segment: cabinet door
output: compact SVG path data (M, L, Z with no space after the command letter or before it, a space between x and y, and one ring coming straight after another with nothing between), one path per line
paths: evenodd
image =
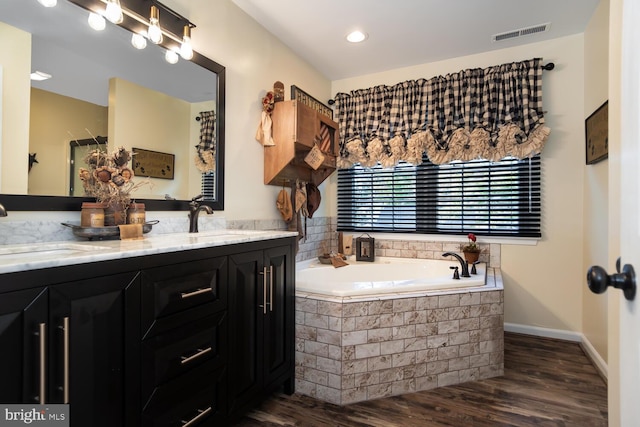
M265 264L269 271L268 308L264 326L264 358L266 373L265 383L268 388L271 383L278 381L282 376L293 375L294 367L295 287L293 274L295 267L290 245L265 250ZM293 377L290 383L286 385L287 392L293 393Z
M44 287L20 291L11 292L0 295L0 376L2 385L0 387L0 403L43 403L48 402L48 397L45 389L46 385L46 375L47 345L46 341L48 306L47 291Z
M50 331L49 338L50 360L50 391L52 403L70 403L71 426L115 426L136 425L135 414L139 412L139 361L139 318L140 296L139 273L131 272L71 282L50 287Z
M228 304L229 328L228 338L229 346L229 406L230 412L234 412L261 393L263 382L263 339L261 333L265 310L265 295L266 280L263 274L263 251L254 251L229 256L229 269Z

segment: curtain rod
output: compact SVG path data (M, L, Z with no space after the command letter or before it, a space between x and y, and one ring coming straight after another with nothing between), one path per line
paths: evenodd
M552 62L551 62L541 66L543 69L549 71L554 69L555 68L555 64ZM335 100L333 99L329 99L328 102L329 105L333 105L335 102Z

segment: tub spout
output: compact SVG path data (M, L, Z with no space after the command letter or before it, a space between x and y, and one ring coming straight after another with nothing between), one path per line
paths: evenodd
M461 267L461 276L464 277L470 277L468 266L467 262L459 255L455 253L451 252L450 252L443 253L442 257L452 256L456 258L459 262Z

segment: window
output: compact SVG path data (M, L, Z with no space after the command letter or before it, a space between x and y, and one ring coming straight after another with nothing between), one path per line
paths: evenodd
M482 160L435 165L424 159L424 163L418 166L401 163L394 168L383 169L379 166L368 169L357 166L338 171L338 230L352 231L407 232L435 234L465 234L470 232L488 236L540 237L540 213L541 209L540 182L541 169L540 156L529 159L507 159L497 162Z
M215 200L215 172L206 172L202 174L201 190L201 194L204 196L204 200Z

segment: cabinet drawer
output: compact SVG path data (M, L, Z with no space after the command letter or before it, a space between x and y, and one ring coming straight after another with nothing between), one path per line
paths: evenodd
M155 386L169 381L205 363L215 367L222 365L226 359L223 345L226 340L227 332L227 319L226 312L224 312L198 320L198 321L156 336L143 341L143 392L146 396Z
M142 416L142 426L147 427L172 427L183 426L190 422L189 427L216 425L216 421L222 419L226 412L226 371L224 367L212 368L209 364L205 364L171 382L156 388L144 408Z
M143 278L143 321L148 328L156 320L187 311L196 307L206 305L206 309L201 310L202 313L209 314L226 309L226 257L213 258L153 268L144 271Z

